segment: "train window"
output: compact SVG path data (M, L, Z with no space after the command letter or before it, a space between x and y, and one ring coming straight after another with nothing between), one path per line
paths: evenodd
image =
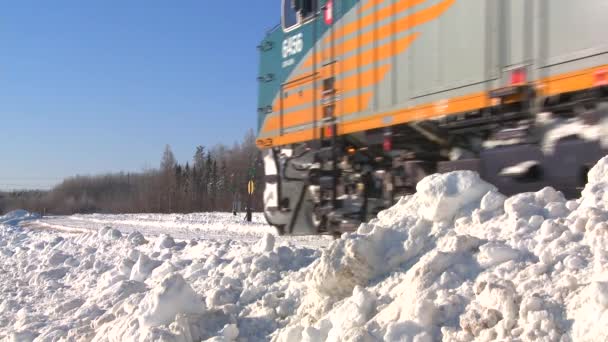
M298 18L298 14L294 6L294 0L283 0L282 7L283 12L282 17L283 27L286 31L298 25L299 21Z
M315 16L318 9L318 0L282 0L282 19L283 27L284 31L288 31L299 25L302 20L306 21L311 18Z
M316 14L317 10L317 6L318 0L302 0L302 4L301 13L302 18L305 19L312 17Z

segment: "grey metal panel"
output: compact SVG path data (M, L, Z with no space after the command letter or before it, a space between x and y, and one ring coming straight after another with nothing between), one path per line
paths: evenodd
M411 76L413 80L412 98L420 97L470 85L484 82L497 73L491 70L496 64L496 60L493 56L495 44L485 45L489 37L493 40L498 36L495 30L496 20L487 20L488 13L494 16L496 12L489 11L489 6L493 6L492 1L482 0L456 1L449 10L438 19L427 24L421 31L421 38L414 43L410 51L411 57Z
M608 15L608 0L586 0L582 1L562 0L545 0L546 19L545 23L547 36L546 49L546 59L542 66L548 66L567 62L601 53L608 53L608 25L607 21Z
M539 67L545 64L547 59L547 38L548 34L547 29L548 28L547 21L547 14L548 0L537 0L533 2L534 7L533 14L533 35L534 39L533 60L534 66L531 71L530 75L532 79L539 79L547 76L547 70Z
M505 2L501 0L488 0L485 18L486 31L484 36L485 42L486 76L487 80L497 79L500 75L500 71L503 64L504 54L501 49L504 44L505 39L503 31L504 23L505 21L503 17L502 4Z
M411 72L411 96L414 97L430 93L437 89L440 81L440 75L438 66L439 62L439 42L440 30L438 21L432 21L425 26L422 30L420 38L413 43L410 49L411 59L410 58Z
M466 1L458 1L444 14L437 19L415 29L421 34L405 53L397 56L390 73L378 86L378 110L370 110L346 116L341 119L347 121L372 115L378 111L388 112L429 103L436 103L442 100L482 92L499 86L499 81L493 81L499 77L504 58L499 54L499 16L501 12L499 5L502 0L470 0Z
M586 69L596 67L602 65L608 65L608 53L601 54L592 56L581 59L576 60L566 63L558 64L550 66L551 67L542 68L542 77L551 76L562 74L574 71Z
M396 78L399 68L396 62L396 56L392 56L390 60L391 64L391 68L384 77L381 83L378 88L379 90L373 100L377 101L376 108L382 110L390 107L396 103L394 103L395 95ZM395 24L391 26L392 35L397 36L396 28ZM392 50L395 51L395 46L396 42L394 39L392 42ZM387 3L392 3L397 0L388 0ZM394 18L396 15L395 11L391 11ZM381 75L376 75L377 78Z
M486 22L486 12L488 5L488 1L484 0L457 1L448 12L438 20L440 28L439 63L437 67L441 70L440 77L440 90L452 88L485 81L485 58L486 48L485 44Z
M502 0L470 0L455 2L449 10L437 19L415 28L420 35L405 53L394 57L391 70L377 86L370 110L347 117L363 117L378 111L382 112L469 94L473 92L486 91L499 85L489 81L499 78L502 58L499 54L499 25L498 20L500 13L499 4ZM394 2L403 0L389 0Z
M396 82L396 104L403 103L407 103L411 96L412 91L411 87L413 77L410 71L410 66L412 57L411 53L407 53L396 56L396 76L395 74ZM416 49L417 42L414 42L410 48L410 52Z
M380 110L391 107L394 103L393 104L393 99L394 79L396 76L396 72L393 65L390 71L386 73L385 77L379 85L376 99L378 100L377 108L381 109Z
M538 29L534 24L535 4L539 1L525 0L500 1L501 8L500 19L501 23L500 44L499 48L501 56L502 70L501 81L500 86L505 86L509 81L510 71L515 68L526 67L528 74L530 80L534 72L534 45L536 40L535 36Z
M524 4L530 0L513 0L506 2L508 5L504 14L507 20L507 31L508 39L506 47L508 52L505 66L507 67L524 63L526 58L524 50L524 42L525 36L530 34L525 32L525 25L524 21L526 17L525 15L526 4Z

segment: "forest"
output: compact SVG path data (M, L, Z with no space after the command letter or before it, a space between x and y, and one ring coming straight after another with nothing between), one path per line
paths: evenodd
M30 190L0 192L0 214L16 209L22 209L46 215L66 215L78 213L181 213L219 211L245 210L247 203L247 183L252 179L256 185L252 198L252 209L259 212L262 208L263 180L263 166L261 153L255 145L255 134L250 130L240 143L235 143L231 148L221 144L210 147L198 146L194 149L192 160L182 164L177 161L169 145L165 146L158 168L131 173L124 172L99 175L81 175L68 178L48 191Z

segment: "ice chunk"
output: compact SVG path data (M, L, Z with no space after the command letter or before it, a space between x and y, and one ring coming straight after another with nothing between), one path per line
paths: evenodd
M472 205L471 211L479 205L479 201L488 191L495 190L495 188L481 179L477 173L469 171L457 171L444 174L435 174L427 177L420 181L416 187L417 191L416 200L420 203L420 207L419 211L422 217L429 221L448 221L453 219L462 210Z
M480 247L480 251L477 257L478 262L485 268L492 267L505 262L512 260L516 260L519 255L518 251L510 247L500 243L494 242L483 245Z
M494 211L503 208L504 203L506 199L506 197L494 190L485 194L481 200L480 209L484 211Z
M175 245L175 241L174 240L171 236L164 234L162 234L158 239L156 245L156 249L164 249L171 248Z
M237 339L239 335L239 330L236 324L228 324L220 332L227 341L233 341Z
M127 238L128 241L134 246L139 246L147 243L148 242L143 235L139 232L135 231L135 232L130 233Z
M122 234L119 230L115 229L111 229L108 233L107 237L114 240L122 238Z
M203 314L205 311L205 304L201 299L179 274L170 274L159 285L146 295L140 306L141 314L139 320L140 326L148 328L168 324L174 321L177 314Z
M141 281L141 282L145 281L150 274L154 269L162 264L162 262L157 260L151 259L141 252L137 261L133 267L130 276L130 280Z
M328 319L331 328L328 333L327 337L327 341L341 341L346 339L346 335L354 328L363 326L371 317L376 301L375 296L365 289L360 287L356 287L353 292L353 295L340 306L334 312Z
M273 250L275 242L275 238L272 234L266 233L263 238L259 240L256 247L259 252L269 252Z
M536 198L534 193L522 193L509 198L505 202L505 212L513 218L525 218L527 219L535 215L539 215L544 216L544 208L536 202Z
M595 183L608 182L608 155L597 162L593 168L589 171L588 176L588 182L591 184Z
M570 212L570 211L565 204L566 203L558 202L550 202L545 208L547 212L548 216L548 218L555 218L566 217Z
M58 251L51 254L48 259L48 264L52 266L58 266L64 263L64 261L68 259L70 256L63 253L59 251Z
M228 304L232 304L236 303L239 297L240 291L237 290L231 287L221 287L223 288L218 288L211 291L207 293L208 296L206 302L209 307L215 307L224 305Z
M586 207L597 208L607 210L608 206L608 156L601 159L588 173L588 183L582 192L581 205L584 209Z
M158 267L153 270L148 278L148 282L159 282L163 280L167 275L177 272L179 270L175 265L168 261L165 261Z

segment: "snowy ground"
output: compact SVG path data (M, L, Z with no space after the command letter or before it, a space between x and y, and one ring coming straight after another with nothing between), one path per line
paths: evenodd
M373 221L333 242L325 238L279 239L258 219L250 226L216 215L143 215L51 217L40 220L23 212L0 218L0 339L24 341L204 341L413 341L608 341L608 158L593 168L581 199L569 202L551 188L506 198L469 171L430 176L417 185L418 194L407 197ZM177 239L159 234L168 232Z
M208 239L223 241L228 239L249 242L255 242L266 234L277 235L276 229L267 224L263 214L257 212L253 216L253 222L249 223L244 221L242 214L235 216L229 213L197 213L193 214L135 214L113 215L94 214L90 215L56 216L51 216L36 220L31 220L21 225L36 228L48 228L68 232L80 232L97 231L108 226L115 228L126 234L137 231L148 236L157 236L163 234L170 234L173 238L185 240L196 239ZM333 240L329 237L307 236L289 238L277 237L279 243L283 241L302 246L307 246L315 248L326 246Z

